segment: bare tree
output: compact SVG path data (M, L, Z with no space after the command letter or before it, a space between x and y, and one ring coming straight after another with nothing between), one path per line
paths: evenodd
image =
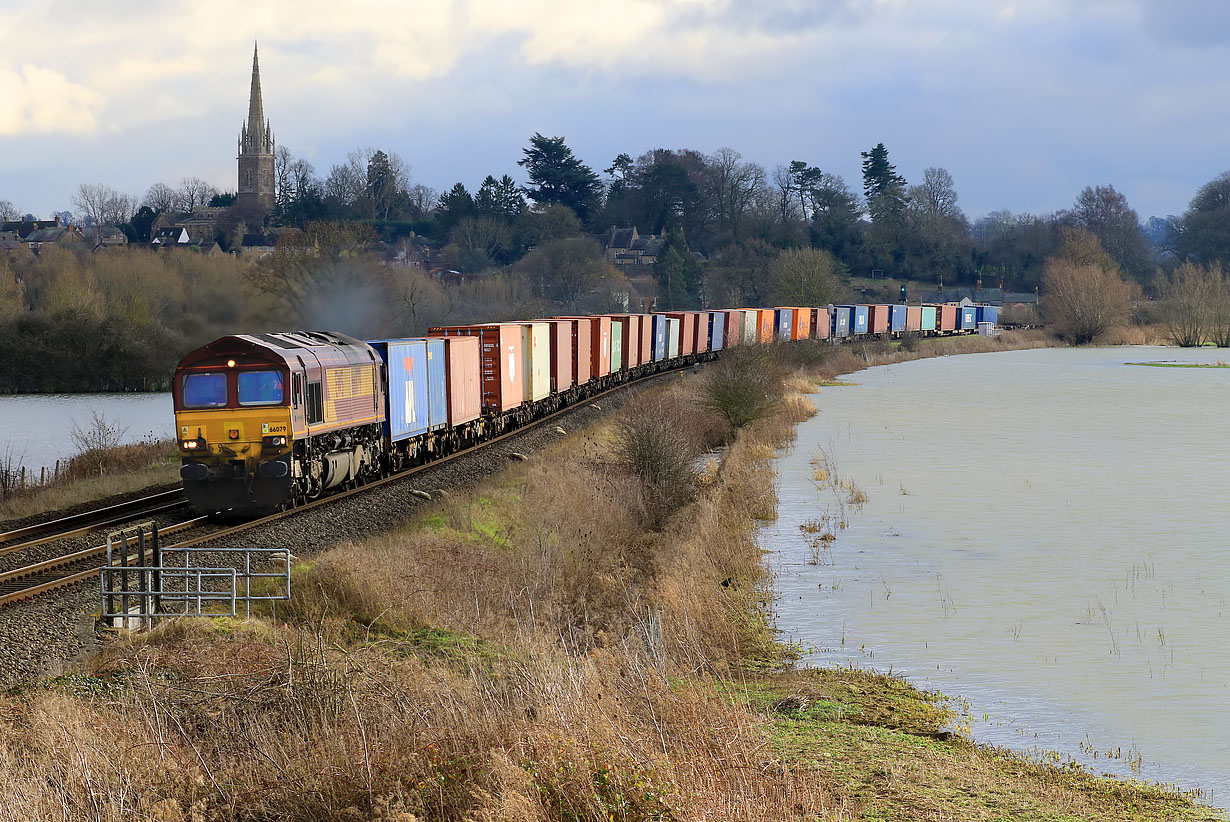
M129 221L136 209L136 199L121 193L102 183L81 184L72 198L73 203L83 217L86 225L94 230L95 236L100 236L102 227L113 227Z
M12 221L19 220L21 216L21 211L13 205L12 201L0 199L0 221Z
M709 182L707 194L714 208L719 230L729 233L731 239L739 239L741 226L744 216L752 206L756 197L766 186L767 176L764 168L754 163L743 163L741 154L733 149L724 147L718 149L707 161Z
M598 244L588 237L576 237L565 239L558 239L536 248L527 255L518 266L519 270L525 273L542 296L571 306L611 271Z
M408 207L412 218L425 218L432 213L439 198L439 193L427 186L420 184L411 185L407 192Z
M196 207L207 206L213 197L218 194L218 190L202 179L195 177L188 177L181 180L180 195L181 199L180 206L184 212L192 212Z
M846 289L842 282L844 270L828 251L805 248L784 250L770 266L769 272L771 304L784 305L824 305L837 301Z
M1215 275L1208 269L1186 261L1163 282L1164 316L1169 337L1173 343L1182 347L1197 347L1202 345L1210 329L1211 300L1215 290L1222 285L1220 271Z
M291 151L284 145L279 145L275 151L274 160L274 186L275 200L278 210L283 212L292 200L293 187L291 167L295 161Z
M180 194L174 189L164 183L159 182L150 186L145 195L144 204L156 212L167 212L179 210Z
M1048 325L1058 335L1077 345L1085 345L1096 341L1112 329L1127 322L1131 309L1131 288L1122 278L1116 265L1109 263L1095 237L1090 244L1088 236L1070 235L1060 255L1047 259L1043 281L1044 294L1041 308Z

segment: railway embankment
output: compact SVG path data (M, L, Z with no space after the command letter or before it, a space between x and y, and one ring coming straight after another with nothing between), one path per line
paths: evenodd
M858 368L942 351L809 349L731 359L625 397L614 414L593 410L537 443L526 461L503 459L498 470L475 471L419 507L410 524L378 533L350 530L346 512L288 529L286 541L302 544L292 599L248 622L185 620L111 643L74 672L0 696L0 794L11 818L285 819L392 820L603 819L1221 819L1174 793L1033 763L972 743L954 731L954 706L892 678L863 672L792 670L772 627L772 581L755 540L757 524L776 510L772 457L814 409L798 389ZM1043 340L960 341L960 350L994 350ZM330 523L344 542L310 553ZM372 498L368 511L390 503Z

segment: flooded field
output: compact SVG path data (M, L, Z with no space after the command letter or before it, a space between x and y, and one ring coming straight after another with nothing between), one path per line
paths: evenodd
M9 456L26 467L29 474L37 478L41 466L51 470L57 459L66 459L76 452L71 433L74 426L88 430L92 424L92 412L97 412L109 422L125 427L124 442L133 442L150 438L167 438L175 435L171 395L167 393L124 393L114 394L28 395L0 396L0 461Z
M779 461L779 520L761 532L778 576L778 628L806 649L805 663L865 666L905 675L917 684L967 699L974 738L1022 750L1053 751L1097 769L1203 791L1203 802L1230 805L1230 609L1230 505L1230 441L1221 424L1230 395L1230 369L1144 367L1127 363L1167 360L1213 364L1227 352L1138 347L1088 350L1046 349L921 360L857 373L847 378L858 386L824 388L814 398L820 414L800 426L796 444Z

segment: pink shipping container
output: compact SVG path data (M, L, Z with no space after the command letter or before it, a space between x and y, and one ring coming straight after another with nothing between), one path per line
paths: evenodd
M590 344L589 349L591 360L591 376L596 378L606 376L610 373L611 318L600 316L571 316L558 319L575 319L590 322Z
M875 334L888 333L891 326L891 307L888 305L870 305L869 309L868 332Z
M447 403L447 425L456 426L478 419L482 408L480 342L477 337L444 337Z
M729 348L734 347L740 344L742 335L742 326L744 315L743 310L731 309L725 311L725 325L724 348Z
M651 315L645 314L638 314L639 328L639 338L640 342L638 352L639 364L643 365L652 362L653 336Z
M907 306L905 330L908 332L920 331L922 322L922 306Z
M572 358L573 336L573 324L570 320L550 319L532 321L548 324L550 331L550 389L553 393L566 391L572 387L574 380Z
M688 356L696 352L696 343L695 334L697 326L695 312L668 312L666 316L680 320L680 356Z
M957 328L957 306L953 305L939 305L937 313L937 326L938 330L946 332L955 331Z
M571 330L571 368L573 380L576 385L581 385L588 382L592 374L592 366L590 350L591 343L592 325L587 318L570 318L562 321L569 323Z
M429 336L470 336L478 338L480 355L482 407L486 410L501 413L515 409L522 404L525 390L524 375L524 355L522 351L522 325L517 323L434 327L429 329Z
M696 324L695 337L695 349L696 353L704 353L708 352L710 348L709 335L709 324L710 312L695 312L695 320Z
M812 318L811 322L813 339L827 339L830 335L830 327L831 319L827 309L812 309Z
M622 314L609 315L613 325L618 324L622 329L619 335L620 343L620 362L611 362L612 371L631 368L632 354L630 342L633 330L631 322L631 315Z

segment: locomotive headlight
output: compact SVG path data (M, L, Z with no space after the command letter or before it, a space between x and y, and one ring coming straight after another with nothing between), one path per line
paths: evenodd
M230 368L234 368L236 365L236 361L232 359L227 361L227 367Z
M283 435L277 436L268 436L264 437L262 442L265 447L281 447L287 445L288 441L287 437Z

